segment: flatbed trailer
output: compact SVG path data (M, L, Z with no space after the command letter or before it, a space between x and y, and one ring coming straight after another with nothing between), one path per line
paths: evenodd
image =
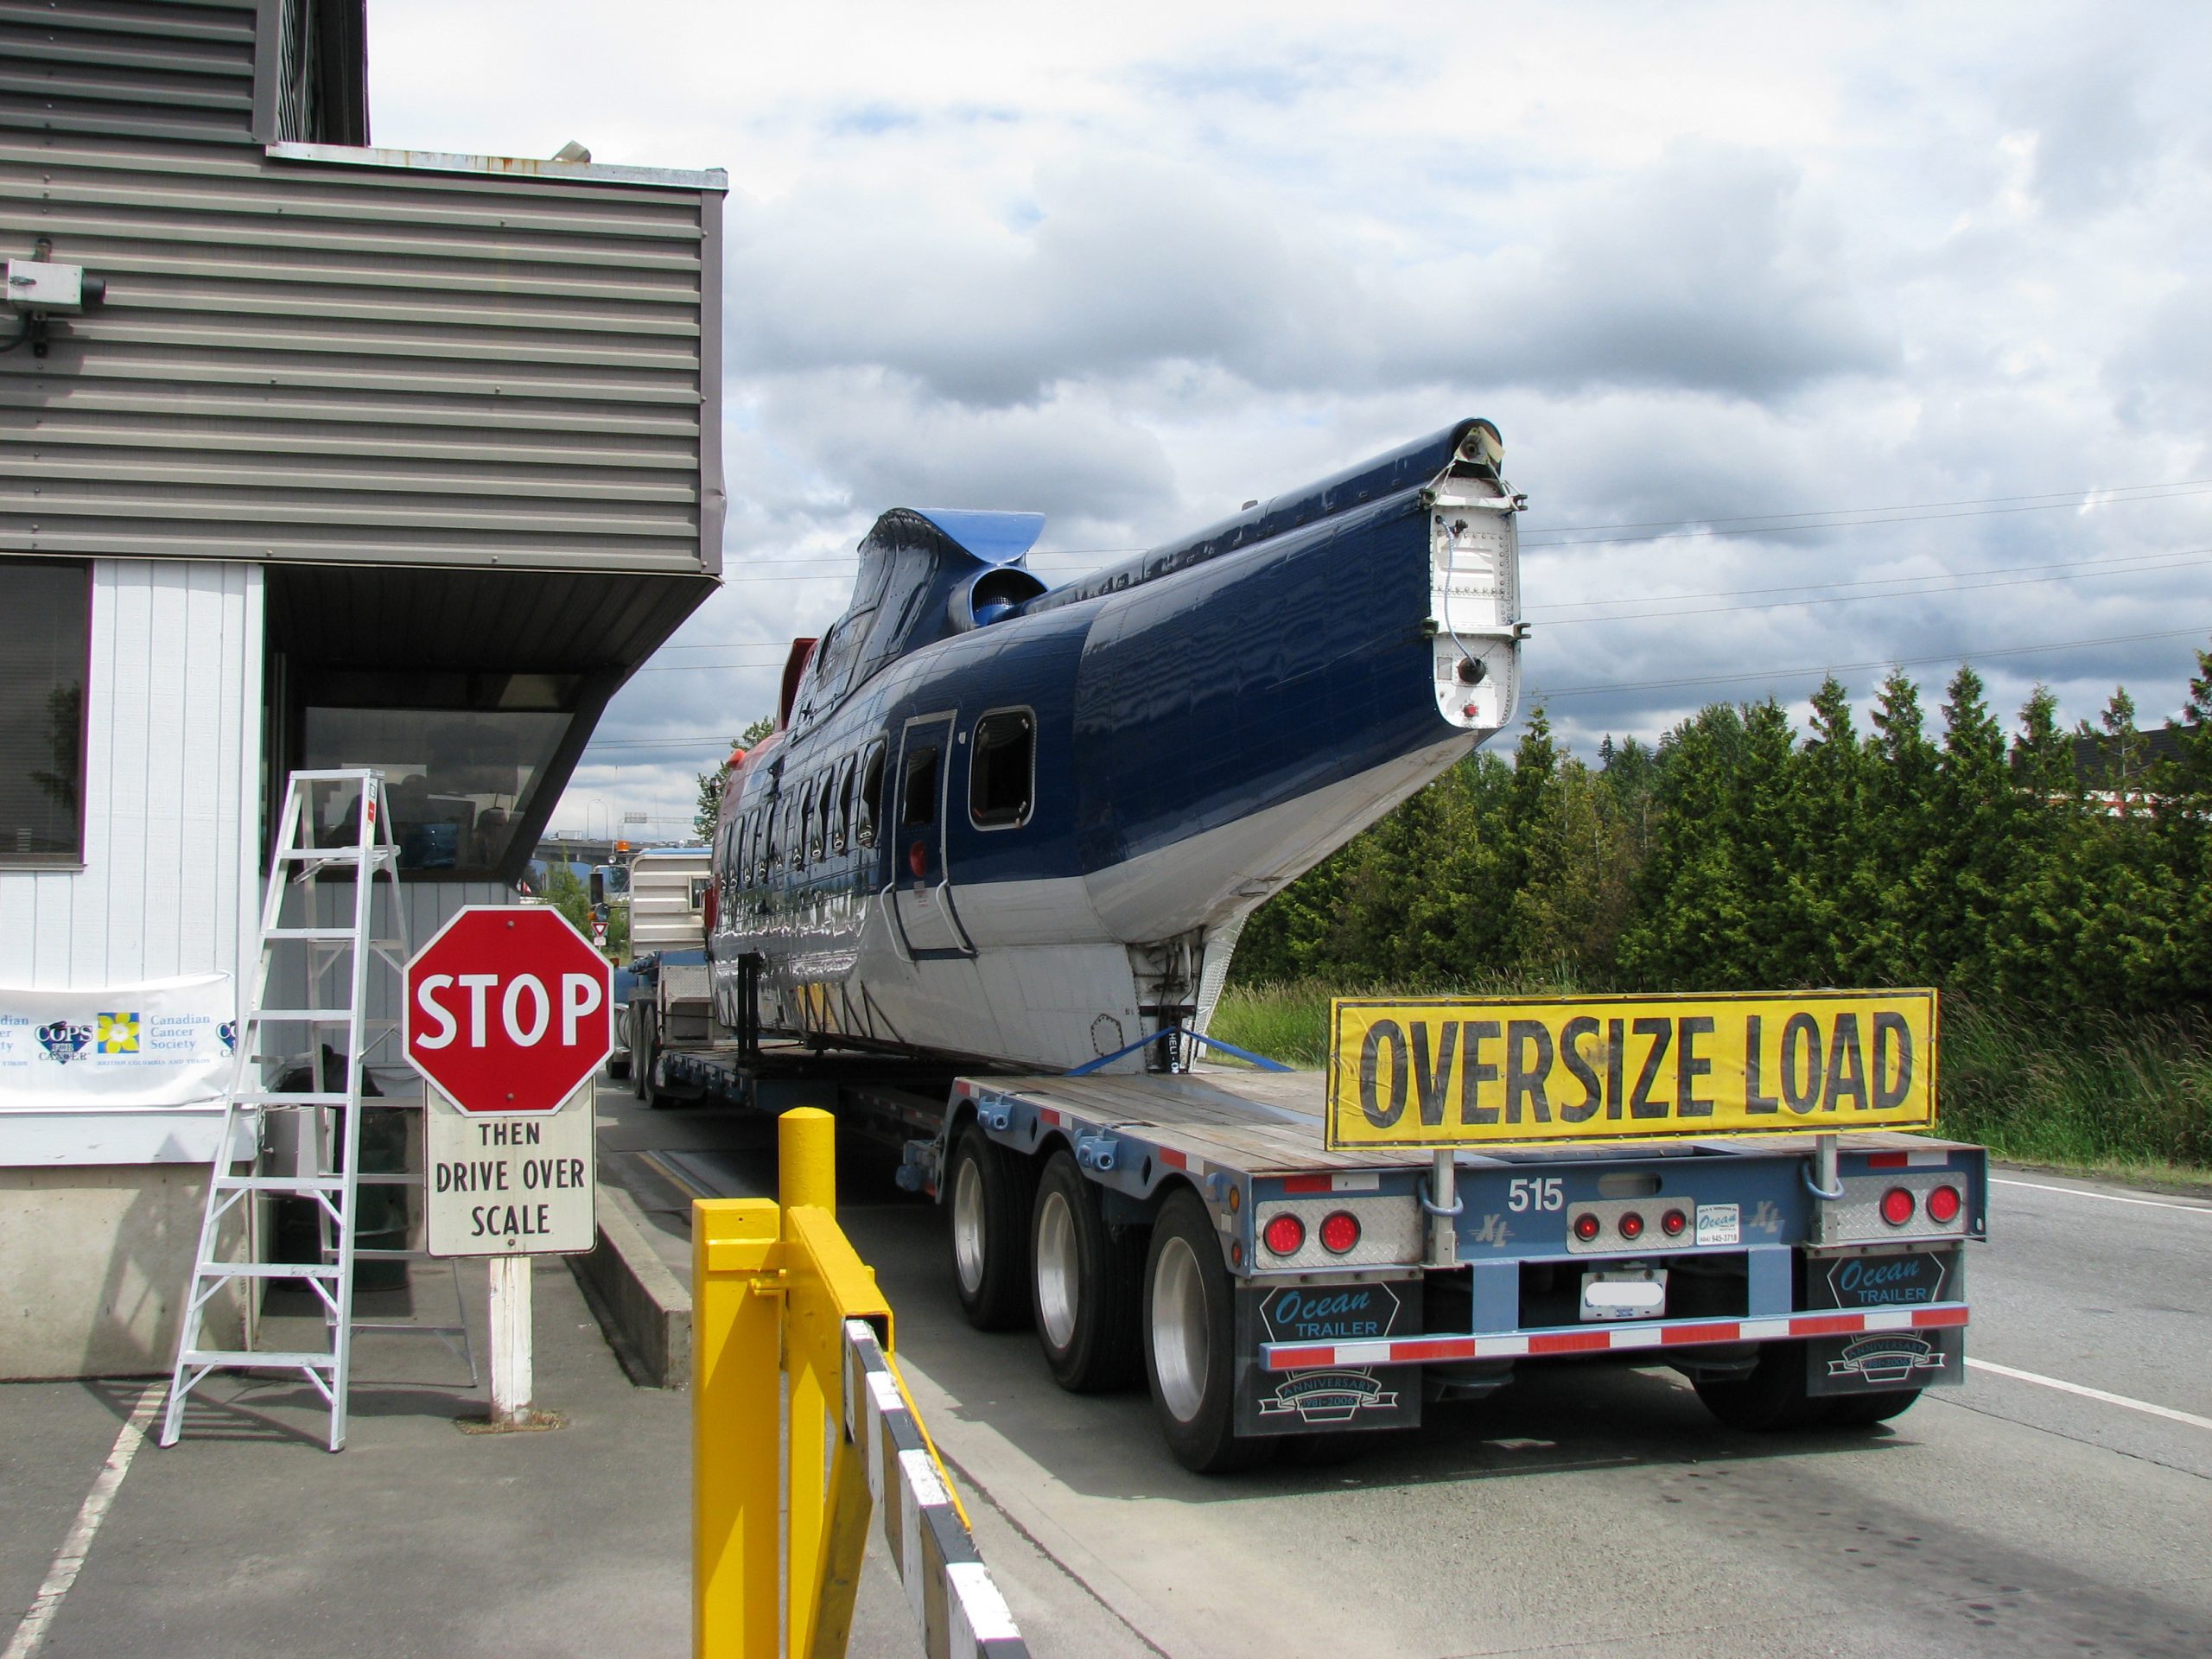
M1807 1135L1450 1153L1448 1175L1429 1155L1404 1150L1330 1150L1324 1145L1325 1075L1215 1068L1146 1075L921 1077L858 1056L821 1058L728 1043L662 1055L666 1077L683 1089L767 1109L819 1103L902 1147L901 1183L948 1205L956 1284L970 1323L989 1330L1033 1324L1056 1379L1076 1392L1147 1381L1169 1447L1187 1467L1218 1471L1262 1460L1288 1438L1310 1454L1328 1438L1418 1425L1426 1403L1484 1395L1532 1362L1611 1360L1677 1368L1724 1424L1750 1429L1874 1424L1909 1408L1923 1388L1963 1382L1966 1243L1986 1236L1986 1160L1980 1147L1916 1134Z

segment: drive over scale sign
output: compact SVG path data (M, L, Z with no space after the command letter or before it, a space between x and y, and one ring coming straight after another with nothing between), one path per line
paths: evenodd
M540 906L467 906L458 912L408 963L404 978L404 1052L430 1084L426 1120L426 1246L433 1256L588 1252L595 1240L595 1140L593 1098L594 1073L612 1050L611 975L607 963L557 911Z
M1538 999L1339 999L1333 1002L1325 1138L1330 1149L1508 1146L1924 1128L1935 1122L1937 1002L1932 989Z

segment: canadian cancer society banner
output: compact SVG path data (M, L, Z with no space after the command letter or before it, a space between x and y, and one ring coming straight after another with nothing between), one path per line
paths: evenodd
M231 975L218 973L93 989L33 990L0 988L0 1109L65 1106L181 1106L220 1098L230 1086L238 1033L235 995Z

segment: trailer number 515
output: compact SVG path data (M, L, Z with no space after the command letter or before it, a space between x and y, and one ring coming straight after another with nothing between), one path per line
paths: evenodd
M1515 1179L1509 1183L1509 1209L1515 1212L1559 1211L1564 1207L1563 1179L1560 1177Z

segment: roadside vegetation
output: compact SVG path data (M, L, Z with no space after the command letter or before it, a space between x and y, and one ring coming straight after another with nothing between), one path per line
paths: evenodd
M1842 686L1831 680L1815 699L1812 730L1800 734L1777 702L1710 706L1650 747L1606 741L1593 766L1560 751L1538 710L1512 758L1478 753L1256 912L1243 936L1215 1030L1239 1046L1310 1065L1323 1057L1328 996L1372 992L1671 991L1935 985L1943 993L1940 1126L2013 1160L2178 1176L2212 1169L2212 652L2202 652L2180 725L2151 743L2125 690L2116 690L2097 727L2061 731L2051 696L2038 688L2008 739L1970 667L1954 675L1931 735L1913 681L1892 673L1862 736Z

